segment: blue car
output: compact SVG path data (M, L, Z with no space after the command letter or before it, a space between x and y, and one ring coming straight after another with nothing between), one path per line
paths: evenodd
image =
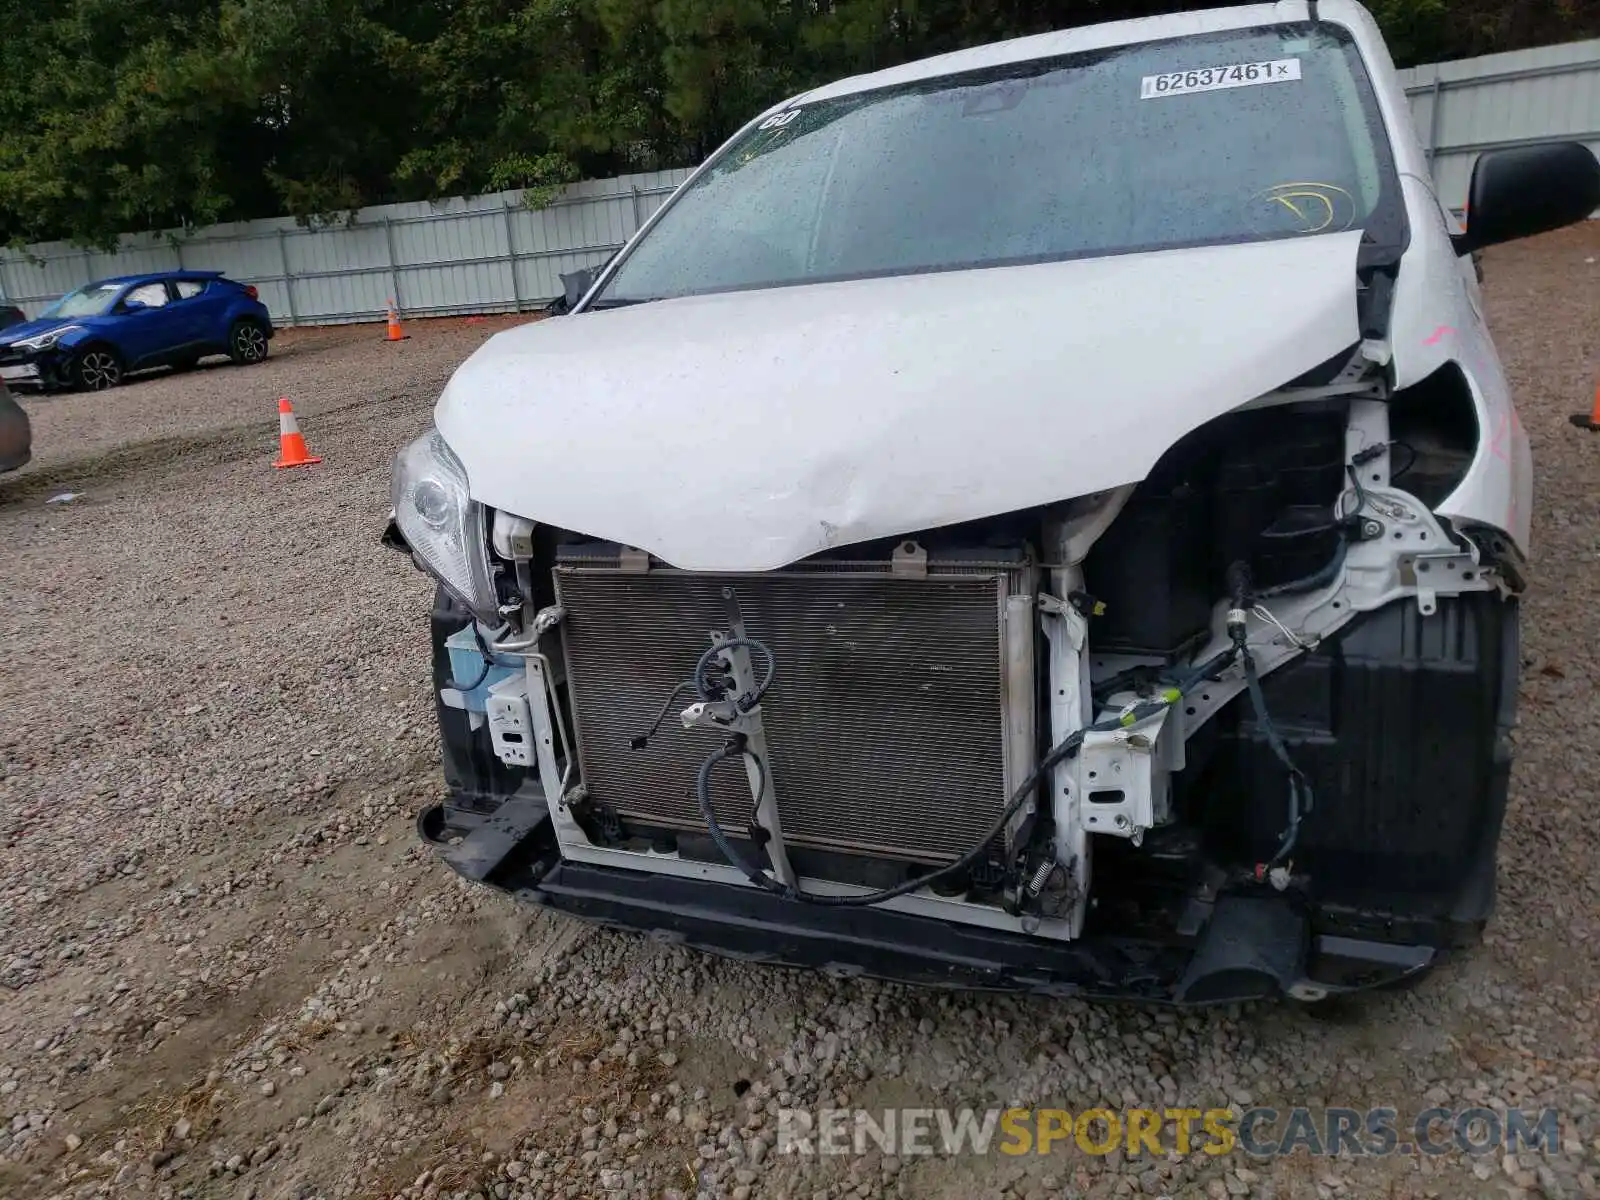
M274 330L267 308L261 304L255 288L224 278L220 272L181 271L119 277L92 283L65 295L36 319L0 329L0 380L14 388L100 390L118 385L128 373L158 366L189 369L205 355L226 354L239 364L253 364L265 359Z

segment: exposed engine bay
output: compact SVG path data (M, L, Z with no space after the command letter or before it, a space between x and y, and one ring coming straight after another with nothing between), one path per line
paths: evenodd
M810 89L760 114L693 173L557 318L502 330L461 363L440 395L431 428L396 454L391 538L438 581L431 634L449 798L419 817L419 833L457 873L555 911L750 960L941 986L1203 1003L1282 995L1308 1000L1410 980L1479 933L1492 912L1520 665L1517 603L1532 531L1533 454L1487 326L1470 254L1588 218L1600 204L1600 161L1575 141L1484 150L1472 167L1467 228L1445 208L1377 23L1356 3L1234 8L1065 30L959 51ZM1113 127L1128 135L1115 164L1088 163L1061 138ZM1234 223L1240 180L1251 175L1277 226ZM1241 55L1214 88L1220 45ZM884 157L886 129L919 148ZM859 173L838 168L860 138Z
M1494 531L1447 530L1428 508L1466 471L1476 444L1457 419L1466 399L1449 379L1431 379L1428 404L1406 406L1358 354L1344 365L1204 425L1174 445L1142 483L1045 507L820 553L773 572L686 573L635 549L495 513L492 531L505 625L489 630L446 606L435 614L436 665L453 801L423 829L468 874L513 873L524 896L547 903L568 876L649 873L665 929L685 926L677 885L721 883L749 904L817 909L816 934L873 938L866 914L892 914L1070 948L1091 937L1148 937L1193 959L1175 980L1150 948L1133 957L1156 991L1193 1000L1229 998L1253 972L1306 999L1425 966L1432 949L1368 950L1409 921L1471 929L1488 912L1516 669L1514 553ZM985 985L987 946L948 968L948 982ZM574 881L560 905L607 919L597 895ZM1083 970L1010 967L1042 991ZM1245 941L1249 962L1234 962L1226 946Z

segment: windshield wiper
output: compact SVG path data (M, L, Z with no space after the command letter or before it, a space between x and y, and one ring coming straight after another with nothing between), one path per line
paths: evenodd
M595 311L627 307L655 302L665 297L645 297L643 298L603 298L595 301L586 306L585 311Z

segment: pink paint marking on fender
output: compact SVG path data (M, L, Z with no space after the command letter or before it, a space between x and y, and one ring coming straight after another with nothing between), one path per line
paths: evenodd
M1490 442L1490 450L1493 455L1510 464L1511 458L1508 442L1510 435L1518 428L1519 419L1514 409L1509 414L1501 413ZM1518 518L1518 506L1515 489L1511 488L1508 500L1506 528L1511 528L1516 525Z
M1503 461L1510 462L1510 456L1507 444L1507 440L1510 429L1510 418L1502 412L1491 440L1490 449L1492 454Z
M1446 325L1439 325L1433 333L1424 340L1424 345L1431 346L1438 344L1446 334L1452 334L1455 332L1454 328Z
M1512 528L1517 524L1519 517L1519 506L1514 485L1510 490L1508 502L1508 510L1507 529ZM1522 437L1524 432L1518 410L1513 406L1510 412L1509 423L1510 431L1513 437ZM1509 451L1503 446L1497 451L1508 463L1511 461Z

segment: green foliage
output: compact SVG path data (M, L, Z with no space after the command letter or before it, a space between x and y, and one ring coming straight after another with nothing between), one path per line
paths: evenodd
M523 187L531 205L546 203L564 184L581 176L693 164L767 104L820 82L1002 37L1183 7L1152 0L55 0L0 1L0 244L61 237L108 246L121 231L291 213L305 220L330 220L366 204ZM1370 0L1400 64L1589 36L1600 29L1600 0Z
M1448 0L1371 0L1369 7L1382 26L1392 54L1400 64L1434 61L1452 56L1453 45L1460 31L1451 29L1451 12Z

